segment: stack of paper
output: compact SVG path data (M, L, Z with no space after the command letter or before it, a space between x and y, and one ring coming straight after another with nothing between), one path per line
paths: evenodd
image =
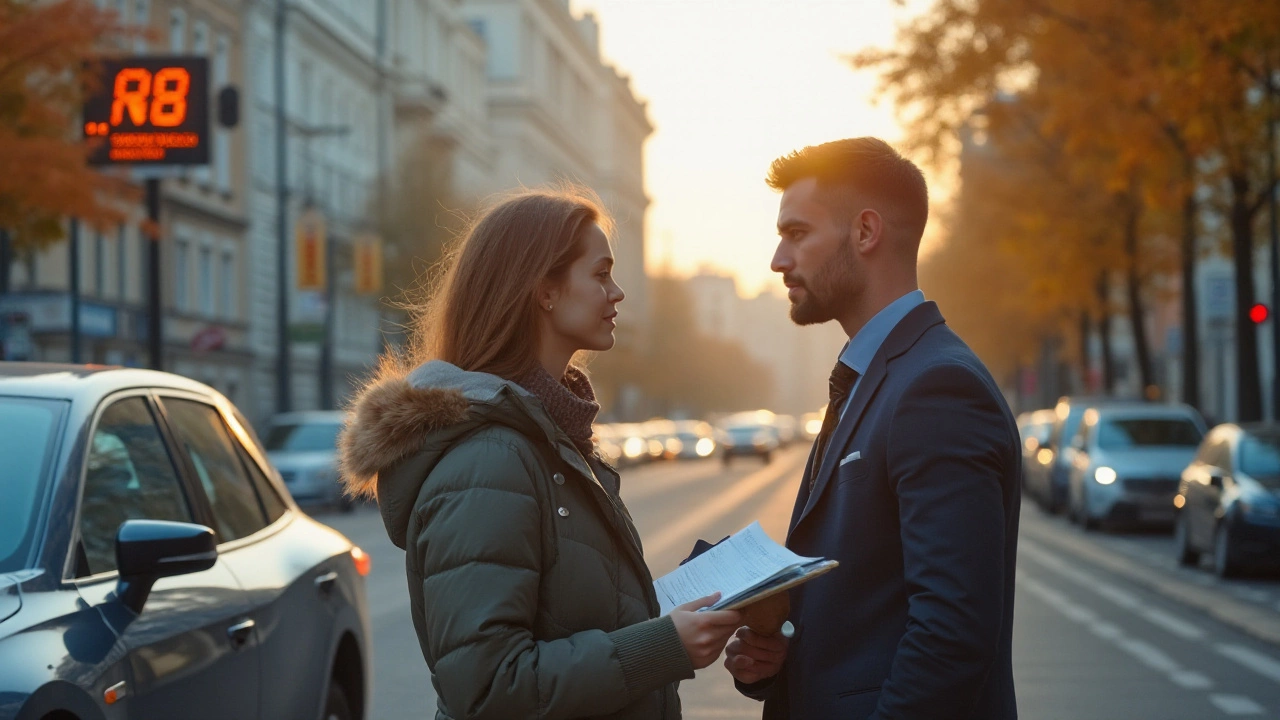
M837 561L800 556L772 540L756 522L655 581L654 586L664 615L679 605L719 592L722 598L710 609L737 609L818 576L838 566Z

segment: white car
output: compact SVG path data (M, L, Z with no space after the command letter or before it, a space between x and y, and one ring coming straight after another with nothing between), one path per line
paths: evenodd
M344 413L340 411L302 411L281 414L273 417L267 428L264 444L271 462L278 470L287 488L300 505L330 505L347 512L354 508L354 502L343 493L339 480L337 445L337 438L344 421Z

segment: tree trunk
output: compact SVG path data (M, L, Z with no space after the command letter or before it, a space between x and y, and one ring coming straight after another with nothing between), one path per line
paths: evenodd
M1236 349L1238 420L1242 422L1254 422L1262 419L1262 409L1256 326L1249 317L1249 312L1255 301L1253 213L1249 206L1249 178L1241 173L1235 173L1230 178L1232 189L1231 226L1235 274L1236 328Z
M1201 407L1200 388L1199 345L1196 278L1195 273L1197 258L1197 227L1198 203L1195 197L1194 166L1188 159L1185 168L1186 196L1183 203L1182 228L1182 357L1182 402L1198 409Z
M1115 389L1115 368L1111 340L1110 283L1109 271L1104 270L1099 275L1097 286L1097 291L1101 308L1101 315L1099 321L1099 334L1101 346L1102 380L1104 394L1108 396L1114 395Z
M1080 362L1080 370L1084 391L1089 394L1094 391L1091 382L1091 365L1089 347L1092 334L1092 319L1089 311L1086 307L1080 311L1079 340Z
M1131 196L1127 204L1125 228L1125 247L1127 259L1126 288L1132 334L1141 387L1140 395L1146 398L1148 390L1153 384L1149 344L1145 323L1145 309L1141 294L1141 283L1139 269L1139 223L1142 211L1139 198Z

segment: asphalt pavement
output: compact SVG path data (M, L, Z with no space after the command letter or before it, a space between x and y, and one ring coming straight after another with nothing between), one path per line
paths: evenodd
M1014 659L1020 716L1026 720L1204 720L1235 717L1280 718L1280 579L1262 576L1224 582L1203 569L1176 566L1170 537L1153 533L1087 533L1059 518L1048 518L1029 503L1023 506L1015 616ZM700 537L714 542L756 520L777 540L784 536L807 448L798 446L777 453L771 464L740 458L726 469L716 460L655 464L624 470L622 492L644 541L647 559L655 577L673 569ZM436 699L409 617L402 552L388 541L376 508L367 505L348 515L320 513L319 518L343 532L373 556L373 568L368 580L374 638L372 720L433 717ZM692 720L759 718L760 705L738 695L718 662L681 687L684 716Z

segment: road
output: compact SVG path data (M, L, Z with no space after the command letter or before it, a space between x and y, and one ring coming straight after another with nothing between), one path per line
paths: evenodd
M1158 534L1086 533L1058 518L1047 518L1030 504L1023 506L1015 614L1014 661L1020 716L1026 720L1198 720L1239 717L1280 718L1280 581L1264 577L1222 582L1205 570L1176 567L1170 538ZM807 448L794 447L778 454L769 466L743 458L726 470L716 461L659 464L625 470L622 491L645 542L646 556L655 577L673 569L698 537L714 541L756 520L775 538L783 538ZM374 691L370 717L374 720L432 717L436 699L409 619L402 553L388 541L375 507L364 507L349 515L325 514L319 516L372 554L374 568L368 580L374 637ZM680 687L685 717L694 720L758 719L760 705L739 696L718 663Z

